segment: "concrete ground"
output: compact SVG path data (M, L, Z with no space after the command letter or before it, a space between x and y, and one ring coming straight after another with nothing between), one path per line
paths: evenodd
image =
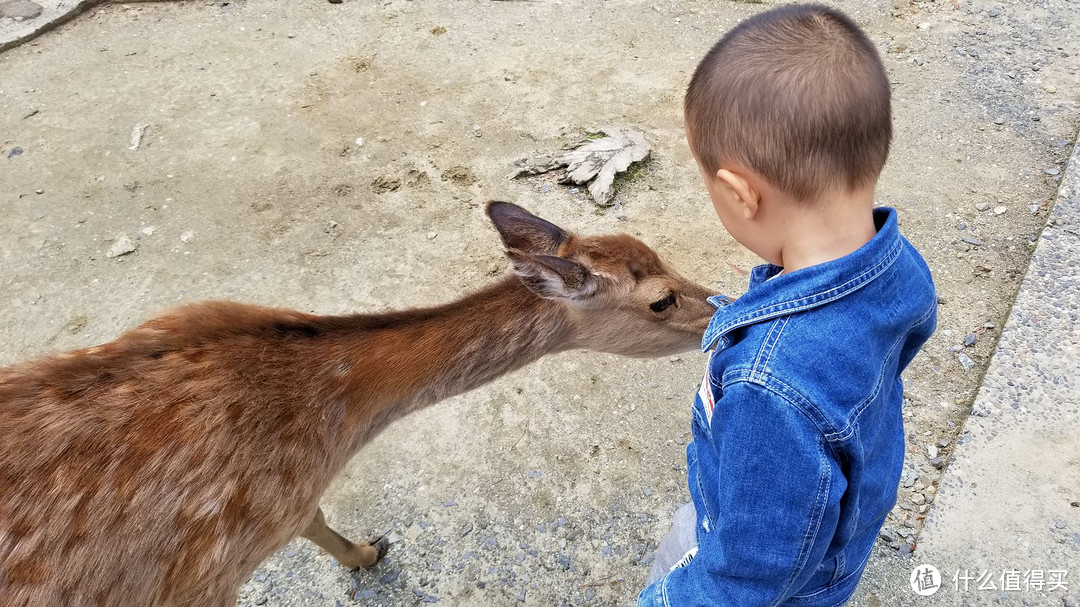
M689 276L738 296L754 259L724 235L711 213L681 134L680 97L695 62L723 31L764 6L754 3L698 1L386 1L233 1L103 5L0 56L0 364L109 340L164 307L196 299L229 298L322 313L380 310L441 302L490 280L506 266L480 206L486 198L506 197L581 232L627 231L641 236ZM896 606L914 598L906 577L925 555L943 571L1015 566L971 547L983 546L1050 570L1066 559L1076 520L1040 491L1070 480L1066 447L1043 447L1042 434L1007 437L1011 411L997 412L997 393L976 392L993 353L1003 351L1064 376L1007 339L1031 338L1032 325L997 339L1057 192L1080 120L1080 22L1074 1L836 2L871 33L893 81L896 140L878 192L881 202L900 208L903 231L928 259L942 297L940 330L908 370L905 409L910 457L897 503L855 603ZM628 605L643 581L651 552L686 493L684 458L689 406L704 360L697 354L650 362L572 352L552 358L398 423L358 455L323 500L329 522L356 539L393 526L400 538L381 567L353 579L307 542L296 541L264 564L242 591L242 605L409 605L426 602L472 605ZM619 184L618 209L596 210L582 194L541 179L505 180L516 159L552 150L605 123L644 129L655 151L648 166ZM1029 486L997 485L1000 468L977 468L1000 445L1012 445ZM961 604L1064 604L1066 594L950 595ZM1076 285L1052 276L1054 296L1075 293ZM962 528L968 511L999 527ZM116 258L107 252L126 238L135 250ZM0 41L24 24L0 21ZM989 417L969 418L971 407L985 402ZM1067 241L1069 227L1047 231ZM1039 547L1060 538L1056 552Z
M56 27L78 16L84 11L102 3L102 0L0 0L0 52L27 42Z

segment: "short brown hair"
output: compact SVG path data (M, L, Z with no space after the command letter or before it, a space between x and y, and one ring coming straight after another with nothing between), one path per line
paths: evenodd
M730 30L707 54L696 69L685 97L685 116L691 147L698 160L712 173L730 161L758 173L775 187L800 200L812 200L832 186L853 190L875 181L885 163L892 135L889 80L873 44L851 19L837 10L819 5L791 5L759 13Z

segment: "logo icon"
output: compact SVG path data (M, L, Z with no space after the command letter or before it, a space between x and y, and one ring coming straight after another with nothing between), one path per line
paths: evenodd
M915 568L912 572L909 580L911 587L915 593L921 596L930 596L936 593L940 589L941 581L941 575L938 569L931 565L923 564Z

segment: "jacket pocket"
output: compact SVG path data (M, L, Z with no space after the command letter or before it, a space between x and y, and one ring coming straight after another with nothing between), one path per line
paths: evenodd
M805 598L821 592L835 585L843 579L845 574L845 564L842 554L832 558L826 559L818 566L817 570L807 583L802 587L807 594L796 595L792 598Z
M834 559L834 572L829 584L831 586L837 583L845 576L846 572L845 561L843 553L841 551Z

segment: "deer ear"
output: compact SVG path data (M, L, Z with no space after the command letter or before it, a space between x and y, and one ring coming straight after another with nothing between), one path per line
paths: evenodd
M581 264L561 257L544 255L528 255L515 250L510 250L506 253L512 263L514 272L530 291L543 298L550 299L567 299L577 301L585 300L597 290L597 279Z
M570 234L557 226L528 212L524 209L512 203L497 201L490 201L487 206L487 214L497 229L507 249L514 249L530 255L556 255L561 244L570 239Z

